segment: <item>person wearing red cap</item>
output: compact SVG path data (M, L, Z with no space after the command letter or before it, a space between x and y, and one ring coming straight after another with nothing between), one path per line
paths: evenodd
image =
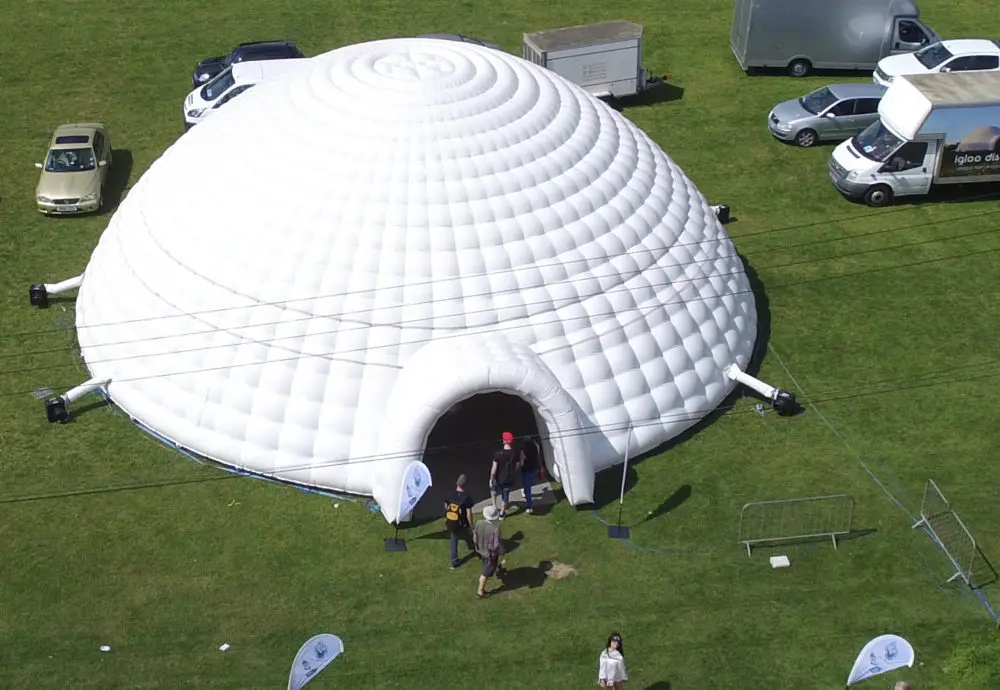
M500 513L499 518L504 519L507 515L507 511L509 506L510 492L513 486L516 473L520 468L521 464L518 455L513 449L514 435L510 432L505 430L502 434L502 449L497 451L494 455L491 468L490 479L491 494L495 507L498 494L501 499Z

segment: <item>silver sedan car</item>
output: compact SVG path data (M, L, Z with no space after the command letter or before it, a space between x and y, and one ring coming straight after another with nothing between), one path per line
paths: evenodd
M879 118L877 105L885 91L884 87L870 83L832 84L815 90L800 98L786 101L775 106L768 116L768 127L776 138L804 147L810 147L822 141L841 141L853 137Z

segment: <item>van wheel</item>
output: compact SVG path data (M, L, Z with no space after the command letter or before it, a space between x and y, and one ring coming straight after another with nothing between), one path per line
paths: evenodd
M864 197L865 203L872 207L884 207L890 205L893 200L893 193L890 187L886 185L876 185L866 190Z
M788 67L789 74L794 77L805 77L811 72L811 65L809 61L804 59L799 59L791 62Z
M797 146L804 147L812 147L817 143L818 139L816 132L810 129L805 129L796 134L794 141Z

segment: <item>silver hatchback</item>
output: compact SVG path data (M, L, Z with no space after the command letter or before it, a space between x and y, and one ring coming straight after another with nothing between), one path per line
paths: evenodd
M786 101L775 106L768 116L768 127L776 138L804 147L810 147L822 141L840 141L848 139L859 133L878 118L878 104L885 91L884 87L870 83L832 84L815 90L800 98Z

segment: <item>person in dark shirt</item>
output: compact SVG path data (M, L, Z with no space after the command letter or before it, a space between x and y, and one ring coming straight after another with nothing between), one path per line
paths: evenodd
M521 441L519 451L526 509L527 514L533 513L533 504L532 489L538 478L541 465L541 453L539 445L535 438L528 436Z
M463 474L457 478L455 490L449 494L445 501L445 515L446 527L449 533L451 569L456 569L460 564L458 553L458 540L463 539L471 552L475 550L471 539L472 517L474 503L471 497L464 489L467 477Z
M498 493L502 503L499 509L499 520L506 519L510 503L510 492L514 485L516 474L520 467L520 455L513 449L514 437L511 432L505 431L502 435L502 449L495 452L492 462L490 477L491 493L495 507Z

